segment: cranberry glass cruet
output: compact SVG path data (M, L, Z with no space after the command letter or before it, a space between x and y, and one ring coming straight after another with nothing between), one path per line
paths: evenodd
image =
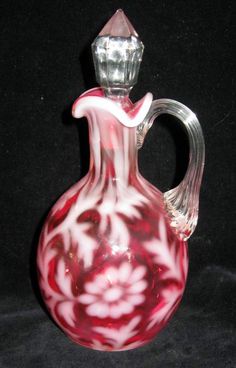
M129 91L137 81L138 73L144 47L133 27L122 10L118 10L105 26L92 44L93 55L97 80L100 86L84 93L74 102L72 114L75 118L86 117L89 125L90 147L90 168L86 176L67 191L56 203L51 210L43 227L39 243L37 261L40 287L43 298L52 317L65 333L76 343L93 349L109 351L127 350L139 347L152 340L167 323L177 308L184 292L188 268L187 240L195 229L198 216L198 200L204 162L204 142L201 127L194 113L181 103L168 99L152 100L152 93L148 93L139 101L133 104L129 98ZM164 113L171 114L178 118L184 127L189 139L189 165L183 181L175 188L162 193L143 178L139 172L137 161L137 151L141 147L146 134L156 117Z

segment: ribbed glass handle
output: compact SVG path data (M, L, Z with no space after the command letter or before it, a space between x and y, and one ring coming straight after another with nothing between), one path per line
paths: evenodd
M184 178L178 186L164 193L164 199L167 211L169 215L171 225L181 239L187 240L193 232L197 224L199 203L199 195L205 159L205 145L202 130L199 122L196 116L189 108L177 101L169 99L154 100L148 114L142 124L139 125L137 129L137 142L138 148L141 148L146 134L149 129L152 125L154 120L161 114L170 114L178 118L184 127L187 133L189 141L189 164Z

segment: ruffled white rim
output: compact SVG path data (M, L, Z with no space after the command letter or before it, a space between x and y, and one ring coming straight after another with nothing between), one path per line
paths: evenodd
M97 109L102 110L111 114L125 126L130 128L138 126L145 118L150 108L153 98L152 93L147 93L142 99L135 103L133 108L129 112L125 112L117 103L108 98L100 96L86 95L91 92L99 89L95 88L86 92L77 99L74 104L72 110L72 115L76 118L80 118L88 115L88 111L92 109Z

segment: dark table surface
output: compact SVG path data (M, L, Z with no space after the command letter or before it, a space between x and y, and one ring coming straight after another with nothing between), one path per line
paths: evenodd
M1 192L0 311L0 367L48 367L90 367L185 368L236 368L235 308L236 304L235 241L235 195L233 191L235 177L234 164L236 160L235 148L234 81L234 46L233 1L116 1L63 1L1 1L1 122L0 128L1 140ZM81 92L96 85L89 45L105 23L117 8L123 8L146 46L138 84L130 96L134 102L150 90L155 98L168 97L180 101L195 111L202 125L206 142L206 164L201 194L199 223L196 231L189 241L190 269L185 295L179 309L165 330L151 343L142 348L127 352L107 353L94 351L77 346L67 339L49 318L40 302L36 283L35 255L39 233L46 214L57 198L86 172L88 165L87 127L84 121L75 123L70 114L71 104ZM139 162L142 175L163 191L180 182L186 168L187 154L185 138L172 120L163 117L152 129L140 154Z

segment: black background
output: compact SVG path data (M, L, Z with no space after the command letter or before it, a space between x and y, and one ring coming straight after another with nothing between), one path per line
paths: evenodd
M235 217L235 192L233 195L235 151L234 87L233 30L233 1L166 1L162 0L128 1L91 1L10 1L1 2L1 156L1 183L0 314L0 367L102 367L173 368L236 367L235 310L235 244L233 224ZM86 172L88 165L88 151L86 121L76 121L70 117L71 104L83 90L96 86L90 50L90 44L105 23L117 8L123 8L145 44L145 50L138 84L130 94L133 101L142 97L147 91L152 91L154 98L169 97L184 103L196 113L202 125L206 143L206 164L200 200L200 216L198 226L189 243L190 269L186 291L180 308L168 326L155 341L140 349L126 352L112 353L97 352L77 346L70 342L48 317L40 304L35 278L35 252L39 232L47 211L59 196ZM140 170L145 177L164 192L183 178L187 162L186 139L174 118L161 117L147 136L144 147L140 152Z

